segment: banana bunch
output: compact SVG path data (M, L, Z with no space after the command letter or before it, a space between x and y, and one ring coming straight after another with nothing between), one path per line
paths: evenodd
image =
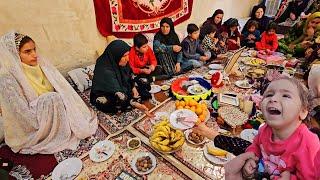
M167 119L160 122L153 126L153 132L149 140L151 145L157 150L161 151L162 152L168 152L173 151L179 148L184 144L185 140L183 132L181 130L177 130L172 127Z
M252 65L257 66L265 63L265 61L261 59L255 58L253 60L252 58L250 62L251 64Z
M207 149L208 153L214 156L226 157L226 156L228 152L224 150L213 147L209 145L207 145Z

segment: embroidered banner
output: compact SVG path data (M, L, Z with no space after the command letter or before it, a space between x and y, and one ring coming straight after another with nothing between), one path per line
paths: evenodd
M186 20L190 17L191 13L193 0L94 0L95 9L97 26L100 33L104 36L114 35L117 37L126 38L130 38L134 36L137 32L155 32L160 28L159 21L164 17L171 17L173 20L175 25L180 23Z

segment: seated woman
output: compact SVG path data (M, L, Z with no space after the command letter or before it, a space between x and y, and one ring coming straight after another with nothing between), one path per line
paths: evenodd
M140 103L139 95L138 91L134 85L133 74L131 69L128 63L129 57L130 46L121 40L115 40L109 44L102 55L97 59L95 67L94 74L92 82L92 87L90 97L90 102L99 110L106 113L115 113L121 111L129 110L132 106L144 111L149 116L153 116L148 112L148 108L144 105Z
M280 52L292 54L296 56L303 57L305 53L305 50L309 48L312 44L310 40L311 38L312 40L314 36L317 29L319 29L320 23L320 12L316 12L309 16L304 25L302 34L299 36L295 35L294 33L284 38L279 40L279 48Z
M217 9L212 16L207 18L207 19L202 25L200 28L200 34L199 39L202 41L204 38L206 34L206 26L209 26L214 25L217 29L217 35L219 35L221 33L222 29L222 21L224 14L223 10L219 9Z
M11 32L1 37L0 42L0 98L2 113L2 117L6 144L15 152L26 154L33 154L37 153L48 154L56 153L65 149L76 149L81 139L88 137L96 132L97 128L97 118L88 108L82 100L55 67L46 60L37 56L35 43L30 37L15 32Z
M162 68L162 74L168 78L170 78L174 75L178 74L182 71L181 68L180 64L182 60L182 54L180 42L178 36L175 31L173 22L171 18L165 17L160 22L160 30L156 33L154 38L153 45L154 52L159 64Z
M247 22L243 28L243 30L247 30L248 28L248 22L251 22L249 21L254 20L258 22L258 29L260 33L262 33L266 30L268 23L269 25L270 18L264 15L265 11L266 8L264 4L260 4L255 6L254 6L251 13L251 17ZM243 31L242 32L243 34Z

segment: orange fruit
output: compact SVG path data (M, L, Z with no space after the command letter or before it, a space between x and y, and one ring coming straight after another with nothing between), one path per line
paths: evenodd
M190 106L187 105L183 108L187 109L190 109Z
M196 110L195 106L193 106L189 109L194 112L196 111Z
M178 111L179 109L183 109L185 107L179 106L177 107Z
M175 105L177 108L180 104L180 101L178 100L175 101Z
M180 106L184 107L186 105L185 101L180 101Z
M206 117L208 112L207 111L206 109L202 111L202 114Z
M191 102L189 103L191 107L192 106L196 106L197 104L197 102L193 99L189 101Z
M195 112L196 112L197 115L201 115L203 111L201 107L197 107Z
M208 108L206 107L208 106L204 103L201 103L201 107L204 109Z
M190 106L190 100L185 100L185 104L186 106Z
M198 116L200 117L198 118L202 121L200 122L204 122L205 118L206 117L202 114Z

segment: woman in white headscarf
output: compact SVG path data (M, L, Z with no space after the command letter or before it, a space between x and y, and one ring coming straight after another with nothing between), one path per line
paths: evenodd
M0 37L0 101L2 113L3 129L6 144L15 152L26 154L32 154L36 153L49 154L57 152L66 149L71 149L75 150L81 140L95 133L97 128L97 119L95 114L91 112L82 100L67 82L57 69L46 60L37 56L35 42L29 37L15 32L11 32Z

